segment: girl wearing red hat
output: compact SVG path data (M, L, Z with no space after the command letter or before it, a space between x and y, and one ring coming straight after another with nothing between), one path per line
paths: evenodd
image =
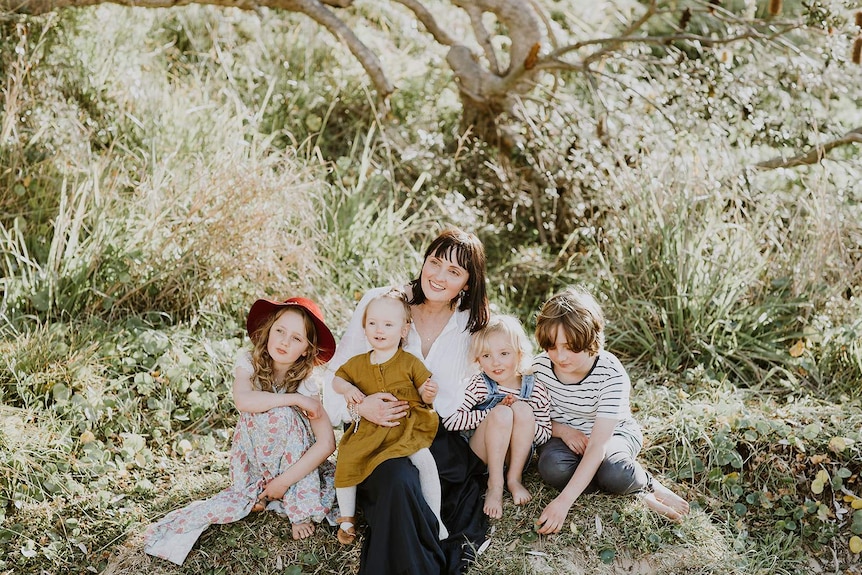
M247 319L247 331L254 348L240 354L235 364L233 392L234 402L240 413L233 436L230 469L232 485L212 498L197 502L169 514L147 530L145 552L181 564L202 532L210 525L228 523L241 519L253 511L271 510L290 519L293 539L305 539L313 533L315 522L327 521L334 526L335 512L334 465L326 459L335 451L335 440L330 421L319 400L319 388L309 380L314 367L328 361L335 353L335 341L317 305L311 300L297 297L281 301L259 299L252 306Z

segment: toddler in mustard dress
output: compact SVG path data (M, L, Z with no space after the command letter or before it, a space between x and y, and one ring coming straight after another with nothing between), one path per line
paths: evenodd
M438 520L440 540L449 536L440 516L441 490L436 464L429 449L436 434L439 420L431 405L437 393L437 384L430 379L432 374L418 358L402 349L402 340L408 335L411 316L406 294L395 287L372 300L367 306L363 320L363 327L372 351L352 357L339 368L333 380L333 389L344 396L350 407L362 402L365 396L380 392L389 392L399 400L409 401L410 408L407 415L394 427L380 426L356 416L344 434L339 445L335 476L336 493L342 517L338 518L338 540L345 545L355 541L356 486L368 477L379 464L390 459L406 457L418 468L423 496Z

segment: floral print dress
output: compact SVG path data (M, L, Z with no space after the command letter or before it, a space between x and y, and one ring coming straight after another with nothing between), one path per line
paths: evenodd
M211 498L196 502L168 514L162 520L148 528L145 535L145 552L181 565L198 538L210 525L231 523L247 516L268 482L284 472L301 458L315 440L309 421L301 411L293 407L278 407L262 413L241 412L233 434L230 461L231 486ZM281 500L269 502L265 508L288 518L292 524L326 521L333 526L338 513L335 505L334 464L327 459L320 466L289 488ZM317 394L317 388L307 380L297 391L311 397ZM246 352L237 361L237 367L251 371L250 357Z

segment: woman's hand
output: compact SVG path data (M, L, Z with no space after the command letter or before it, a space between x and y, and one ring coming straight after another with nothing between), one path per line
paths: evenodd
M365 397L363 401L355 406L357 413L365 419L380 426L389 427L394 427L401 424L398 420L406 416L409 406L407 401L398 400L395 396L389 393L379 392Z

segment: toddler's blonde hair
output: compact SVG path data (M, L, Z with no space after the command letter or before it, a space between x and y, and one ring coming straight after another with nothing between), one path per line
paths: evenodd
M507 315L492 315L484 328L474 334L471 340L470 351L470 358L478 364L478 359L488 348L488 340L494 334L502 334L507 337L512 346L519 353L517 372L522 375L532 373L533 347L521 323L517 318Z

